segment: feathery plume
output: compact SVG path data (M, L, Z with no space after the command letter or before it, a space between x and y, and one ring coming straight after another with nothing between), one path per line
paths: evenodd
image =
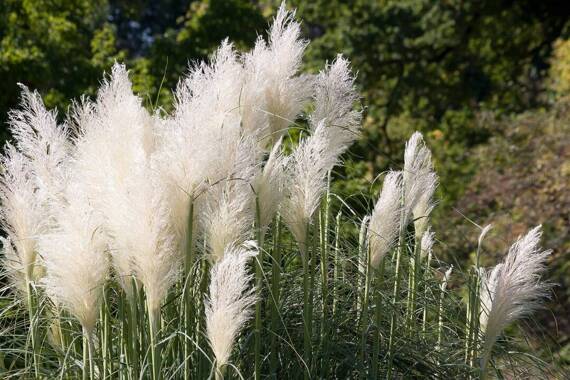
M228 246L225 251L222 259L213 266L210 273L211 282L208 296L206 300L206 329L208 338L216 359L217 370L228 363L234 341L245 323L251 315L251 307L255 302L254 288L248 286L253 276L247 272L247 264L250 258L256 255L256 251L236 246Z
M417 239L421 239L429 225L429 216L434 208L433 196L437 187L437 176L434 171L426 173L423 193L416 204L412 211L414 222L415 235Z
M126 260L128 274L134 274L136 279L144 286L149 312L158 312L162 301L166 298L167 292L176 279L180 261L170 223L170 215L164 195L163 185L159 181L156 172L146 165L132 167L132 172L124 185L115 192L113 202L115 206L113 211L108 210L106 224L113 238L112 248L116 250L114 257L121 255L120 260ZM129 276L124 281L129 297L132 290L129 285Z
M44 273L37 256L37 239L39 234L51 225L48 210L50 203L59 201L64 184L63 171L64 162L69 153L68 133L66 126L58 126L56 120L56 112L46 110L39 93L30 91L27 87L20 85L22 89L21 109L9 111L9 127L15 141L15 147L7 143L5 153L0 159L2 170L0 177L0 199L2 206L0 213L0 222L7 235L2 241L5 253L4 262L11 280L17 289L26 291L26 283L38 280Z
M393 247L396 241L398 235L401 216L402 172L389 172L385 178L381 194L372 213L368 232L368 236L371 258L371 265L375 268L377 268L385 254L389 252Z
M2 204L0 215L3 230L6 231L7 237L1 239L3 245L4 255L3 262L8 272L9 277L16 288L25 292L27 287L27 283L38 279L37 237L43 228L45 213L36 193L36 186L28 159L8 143L5 154L1 157L2 173L0 177L0 197Z
M479 268L480 258L480 254L482 246L482 243L484 239L487 234L492 228L492 224L489 224L482 228L482 229L478 239L478 243L476 255L476 268Z
M215 178L205 194L203 210L200 220L200 224L205 240L208 245L212 259L216 261L221 258L226 247L232 244L238 244L247 238L254 220L255 205L254 200L254 193L252 186L257 168L257 148L253 139L245 138L235 142L224 140L226 148L224 153L220 152L218 162L213 162L213 173L220 177Z
M210 199L206 202L202 216L202 222L205 239L210 251L209 252L213 261L216 262L223 258L225 250L229 245L238 244L243 240L251 226L253 221L253 216L251 212L251 205L250 195L241 191L232 191L231 186L228 186L216 192L216 195L210 195Z
M415 132L411 137L406 144L404 158L403 184L404 188L404 221L406 226L412 213L416 219L421 218L418 226L420 230L426 227L423 223L427 221L427 216L433 207L431 204L431 198L437 185L437 176L433 170L431 159L431 153L425 144L421 133ZM421 238L421 234L416 236Z
M108 274L108 261L106 255L107 246L102 231L99 218L95 216L92 208L79 182L72 178L66 192L67 203L53 210L53 218L56 224L51 230L40 235L38 240L39 251L43 258L46 268L46 276L44 280L47 293L54 301L68 309L80 322L87 336L91 337L98 315L103 286Z
M281 4L273 23L269 31L269 40L267 44L263 38L259 37L252 52L244 56L245 80L243 90L241 94L241 102L243 128L248 133L258 135L262 147L266 147L279 140L286 132L288 125L292 124L306 102L309 98L312 91L311 79L308 75L297 76L307 42L300 39L300 24L294 20L295 12L286 10L285 4Z
M169 206L172 212L172 224L177 236L178 245L181 251L187 246L190 204L194 211L193 239L202 232L204 219L199 216L213 208L211 197L203 194L210 191L211 186L219 187L229 178L233 178L247 176L246 181L250 181L251 173L245 173L244 166L251 167L251 162L259 157L259 153L245 147L256 139L242 131L239 106L243 83L243 68L238 59L232 45L225 41L213 56L210 65L203 63L192 68L188 76L180 82L175 93L176 99L174 116L166 121L163 129L159 136L160 143L155 159L156 165L162 175L167 188Z
M354 79L350 72L349 61L340 55L338 55L334 62L330 65L316 77L315 84L315 109L310 118L311 122L311 126L314 131L322 121L327 127L329 144L336 147L347 147L359 137L360 129L361 113L354 109L354 105L359 98L354 86Z
M30 168L33 174L39 198L44 203L58 198L63 190L64 163L68 157L71 147L68 137L68 125L57 125L57 112L46 110L40 94L36 91L31 91L25 86L20 84L22 91L21 109L9 111L9 127L14 138L16 147L29 161Z
M421 240L420 246L421 252L421 256L424 257L431 257L431 252L434 244L434 240L435 232L432 232L429 227L428 227L426 231L424 233Z
M481 247L483 241L488 232L493 228L492 224L489 224L482 228L482 229L478 239L478 247Z
M285 191L284 187L286 178L285 171L287 163L287 158L281 153L281 138L273 147L265 164L262 170L259 171L254 180L253 187L259 204L260 218L260 227L263 234L271 222L277 211L285 195Z
M440 285L440 288L442 292L445 292L450 278L453 270L453 266L450 266L446 272L444 274L442 281Z
M332 146L329 142L327 128L322 121L312 135L302 140L291 156L291 164L288 175L287 196L283 210L283 216L285 222L294 236L302 253L306 250L307 227L312 222L312 218L319 205L321 197L326 189L326 175L338 161L339 155L345 150L346 146Z
M299 245L302 254L305 250L306 234L307 227L312 221L312 217L320 202L321 197L326 188L326 175L337 163L341 154L345 152L353 141L358 137L360 126L360 113L352 110L357 97L347 60L339 56L331 66L319 75L316 81L315 104L315 110L311 116L311 125L312 135L302 141L291 156L292 168L289 175L290 184L286 204L284 208L284 219Z
M548 250L543 251L538 247L542 233L540 225L531 230L524 236L519 238L510 248L504 261L493 268L490 273L483 272L481 288L481 303L480 326L485 337L482 364L482 369L484 373L492 348L497 338L506 326L516 320L527 316L533 311L540 306L541 299L548 295L550 285L540 281L540 276L545 270L545 261L552 251Z
M133 94L127 71L123 65L115 64L109 78L104 83L98 94L96 104L86 104L78 113L77 120L80 133L77 142L76 160L90 200L102 219L104 230L108 237L113 264L121 284L131 300L132 294L130 275L134 275L145 287L150 312L158 309L175 277L178 260L164 188L158 171L154 166L154 156L157 144L155 130L158 120L150 115L142 106L141 100Z

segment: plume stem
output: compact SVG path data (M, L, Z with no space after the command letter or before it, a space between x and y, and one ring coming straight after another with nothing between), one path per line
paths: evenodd
M27 289L26 293L27 297L27 305L29 317L30 329L30 333L32 349L32 357L34 368L34 376L36 379L39 378L40 371L39 356L38 338L37 319L38 321L37 314L38 308L36 307L37 299L34 285L32 281L27 280Z
M83 380L91 379L90 380L95 379L94 352L94 346L92 332L84 327L83 328Z
M427 255L426 265L423 273L424 279L424 299L427 300L428 298L428 289L429 291L428 281L430 274L431 268L432 252L429 248ZM426 334L428 311L428 306L426 303L423 307L422 330L423 334Z
M412 263L411 278L409 289L410 293L408 311L408 328L410 335L414 332L415 316L414 318L415 312L416 304L418 288L418 282L420 274L421 260L421 256L420 239L416 237L415 241L414 254L411 263Z
M134 276L131 278L132 290L132 297L126 296L129 304L128 317L129 334L130 342L128 342L128 351L130 359L132 363L132 378L139 378L139 353L140 341L138 332L136 327L140 326L139 322L139 304L137 301L139 298L139 289L136 278Z
M150 340L151 358L152 366L151 371L153 380L159 380L161 377L161 355L159 342L160 312L160 308L150 308L151 303L149 299L148 304L148 317Z
M340 232L341 214L340 210L335 219L335 230L334 247L333 270L333 281L332 310L332 314L333 320L335 319L338 306L339 288L337 283L339 280L339 268L341 264L339 259L340 241Z
M194 304L192 296L192 286L190 286L190 279L192 268L194 264L193 228L194 220L194 204L191 200L189 207L187 225L186 248L184 264L184 285L183 289L184 297L184 333L191 338L194 312ZM192 350L191 344L191 340L186 337L184 339L184 378L190 378Z
M103 377L106 378L108 374L111 377L113 372L112 363L113 356L112 351L111 338L109 309L108 302L108 296L107 292L108 286L104 285L102 290L103 300L100 311L100 318L102 322L101 337L101 345Z
M366 262L364 263L365 267L365 281L363 299L360 319L361 331L361 359L362 363L365 363L367 345L368 331L369 299L370 293L370 289L372 277L372 271L373 269L371 265L370 252L367 246L363 247L367 253L365 254ZM361 376L366 377L366 371L363 371Z
M281 223L280 217L278 214L275 219L273 240L272 263L272 296L273 300L271 310L271 322L273 334L271 334L271 340L270 363L271 374L276 378L277 377L278 361L278 339L277 331L279 327L280 284L281 276L281 245L280 247Z
M263 267L262 228L260 224L260 208L259 197L255 196L255 231L256 239L259 249L257 257L255 259L255 280L256 284L255 319L254 353L254 376L255 380L260 380L261 376L261 341L262 319L262 302L261 293L263 277Z
M375 325L375 329L373 345L373 354L371 360L371 378L374 379L378 378L378 370L380 347L380 330L381 316L382 294L381 289L383 282L384 273L385 265L385 258L382 258L379 267L376 271L376 280L374 286L375 306L375 310L374 312L375 316L374 320Z
M306 380L310 379L310 373L312 357L312 301L310 288L311 284L311 269L312 261L310 257L311 251L309 248L309 241L310 225L308 223L306 229L305 250L302 254L303 274L303 294L304 298L303 311L304 341L304 359L308 368L304 373L304 377Z
M327 186L324 200L321 204L321 208L319 216L320 237L321 267L321 288L322 306L320 344L321 350L324 355L321 367L323 377L328 377L327 371L329 367L327 360L328 352L328 334L329 326L328 322L329 318L329 263L328 237L330 200L330 189L331 171L329 171L327 178Z
M224 380L226 372L226 366L217 363L216 361L215 376L215 380Z
M399 230L399 236L398 245L396 253L395 274L394 286L392 302L392 306L390 327L388 351L388 366L387 379L391 379L392 373L392 368L394 357L394 338L397 320L397 311L396 307L400 292L402 271L401 268L401 258L405 244L406 225L405 224L405 207L402 208Z

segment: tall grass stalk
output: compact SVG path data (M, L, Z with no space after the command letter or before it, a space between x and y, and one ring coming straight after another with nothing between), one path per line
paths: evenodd
M407 315L408 319L407 324L407 329L409 334L413 334L415 330L416 314L416 305L418 289L418 285L420 278L421 259L421 252L420 241L417 239L415 239L413 254L411 257L411 263L409 289L409 300L407 308Z
M193 295L193 284L192 271L194 264L194 238L193 234L194 230L194 202L190 201L187 220L186 248L185 251L183 285L183 291L182 295L184 315L183 316L184 326L183 331L186 336L183 339L183 348L184 378L191 378L191 367L193 362L192 357L192 341L187 337L194 338L193 332L195 312Z
M327 189L321 207L319 215L319 242L321 281L321 301L322 305L321 322L321 329L319 338L319 349L323 354L322 361L319 367L323 377L328 375L326 372L329 367L327 355L329 351L328 346L328 335L330 327L328 323L329 319L329 240L329 234L328 230L330 221L330 186L331 172L329 171L327 178Z
M102 292L103 296L102 305L100 312L101 327L100 330L101 354L102 358L102 370L103 378L110 378L113 374L113 353L111 325L110 317L109 298L109 287L105 286Z
M432 249L434 242L434 234L429 228L422 237L421 244L422 255L426 256L425 268L424 268L423 272L424 290L423 294L424 300L422 322L422 333L425 337L427 331L428 315L428 306L429 306L426 302L429 298L429 292L430 282L432 275L431 267L432 255Z
M32 352L32 359L35 379L40 377L40 361L39 357L40 353L40 348L38 338L38 325L39 321L38 310L39 310L35 288L34 284L30 281L26 281L26 287L27 285L26 293L29 324L29 330Z
M162 356L160 341L160 322L161 324L160 309L152 309L148 306L148 323L150 344L151 360L151 365L150 369L151 373L151 378L154 380L159 380L162 378L161 373L161 354Z
M382 305L383 305L382 298L382 289L385 265L386 260L383 257L376 272L374 287L374 301L375 305L374 316L374 325L373 348L372 356L370 359L371 367L370 374L370 378L374 379L378 378L378 373L380 358L379 360L381 337L380 333L381 329Z
M272 296L271 309L271 332L272 330L270 348L270 372L273 377L277 379L277 373L279 364L278 331L280 323L280 297L281 275L282 268L281 265L282 260L281 251L281 225L279 213L275 218L274 226L272 256L271 292Z
M84 327L83 332L83 379L95 379L95 373L96 373L94 356L95 352L92 332L87 330Z
M402 211L402 218L401 216L398 244L396 251L396 259L394 271L395 271L392 298L389 338L388 345L388 364L387 379L390 379L392 375L395 352L395 348L394 343L395 343L396 325L398 321L399 313L398 301L400 292L402 271L401 262L403 253L406 249L406 227L404 221L405 219Z
M338 303L339 303L339 283L342 282L341 274L340 272L342 264L340 252L340 235L341 221L342 213L339 211L335 219L334 241L333 272L333 277L332 282L333 286L332 303L332 319L333 325L336 320Z
M440 286L440 290L438 312L438 321L437 336L437 340L436 351L439 353L442 347L442 342L444 323L444 315L445 311L444 306L444 299L446 294L446 290L449 279L453 269L452 265L445 273Z
M309 245L310 225L307 223L306 230L306 243L304 251L301 256L303 271L303 329L304 351L303 359L307 365L307 369L304 373L304 378L307 379L311 378L310 372L312 368L312 302L313 304L311 287L312 279L312 266L311 252L312 250Z
M361 345L360 349L361 353L361 359L362 363L366 363L366 354L368 349L369 323L369 303L370 289L374 272L371 263L370 256L370 252L367 244L363 248L365 252L364 257L365 258L364 267L365 272L364 275L365 281L364 279L363 299L361 307L360 319L361 333ZM366 377L366 373L363 369L362 376Z
M261 295L263 284L263 242L262 229L260 221L260 208L259 199L256 195L255 200L255 236L259 251L255 261L255 282L256 288L255 319L254 346L254 376L255 380L260 380L261 376L262 356L261 352L262 318L262 299Z

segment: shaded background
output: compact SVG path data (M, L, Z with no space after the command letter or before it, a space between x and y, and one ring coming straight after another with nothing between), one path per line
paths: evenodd
M400 166L403 142L415 130L423 131L434 154L441 179L439 206L434 217L441 256L466 268L476 247L478 230L472 223L496 225L485 246L485 262L490 265L505 252L509 243L531 226L543 223L545 230L545 247L554 249L549 276L558 283L550 310L543 312L525 328L535 336L541 350L552 349L557 361L570 365L570 219L570 9L566 1L500 0L456 0L356 1L289 1L288 6L297 8L306 39L311 40L304 62L305 71L314 71L340 52L352 61L365 108L364 137L351 151L344 167L337 175L336 192L350 196L351 207L363 209L364 199L376 190L370 183L382 171ZM227 35L240 49L251 47L259 34L263 34L280 2L269 0L0 0L0 141L8 140L7 111L18 105L18 81L40 91L48 107L57 107L62 115L74 97L94 94L103 75L117 59L130 67L134 87L149 108L169 110L172 99L171 90L192 61L206 58Z

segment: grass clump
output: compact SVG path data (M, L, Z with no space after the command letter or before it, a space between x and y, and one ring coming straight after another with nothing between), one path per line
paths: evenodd
M0 366L3 378L163 379L204 378L473 378L541 370L540 362L526 363L528 355L513 354L512 344L500 335L505 327L534 309L549 289L540 279L548 252L539 249L540 226L515 242L504 261L489 272L477 265L465 274L438 260L438 248L428 222L437 181L429 150L418 132L407 142L402 171L392 171L383 176L383 188L369 216L355 215L330 189L331 173L360 131L360 113L348 61L340 55L317 76L297 74L306 43L299 39L300 26L282 6L265 42L261 37L252 51L241 55L225 41L209 63L196 64L178 86L173 114L149 113L133 93L126 68L116 63L94 100L83 99L75 104L63 125L57 125L54 113L45 109L38 94L24 89L22 110L13 112L9 119L16 143L5 148L1 186L2 222L5 230L3 266L9 285L3 289L2 332ZM466 303L457 286L466 278ZM350 225L360 229L360 237L346 231ZM289 132L301 128L297 143Z

